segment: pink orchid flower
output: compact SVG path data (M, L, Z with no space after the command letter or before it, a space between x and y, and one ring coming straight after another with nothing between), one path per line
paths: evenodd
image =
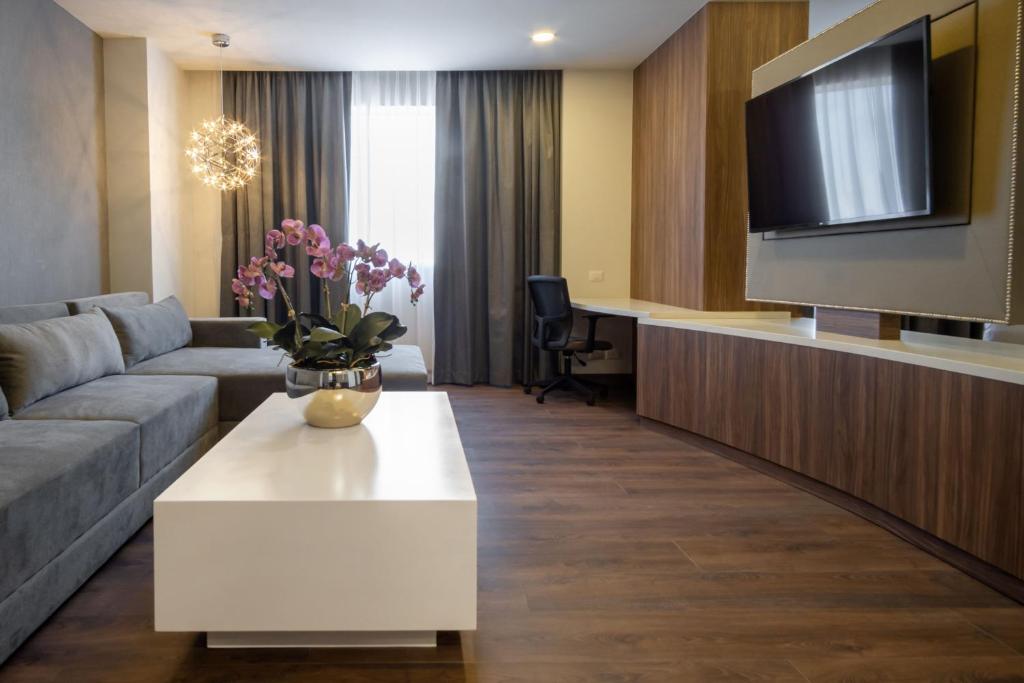
M262 299L271 300L275 297L277 290L277 286L276 281L267 279L267 278L261 276L257 282L257 290Z
M370 272L367 283L369 291L374 292L381 292L385 287L389 278L389 272L384 269L375 269Z
M295 219L284 219L281 224L281 228L285 236L287 244L294 246L298 245L306 238L306 234L303 222Z
M284 278L293 278L295 274L294 268L290 265L282 261L277 262L271 262L270 265L271 270L279 277Z
M237 273L238 278L248 286L253 286L257 284L257 280L263 276L263 269L268 260L264 257L259 259L252 257L247 265L240 266Z
M406 277L411 288L418 288L422 282L422 277L414 265L410 264L407 270Z
M308 255L320 258L327 257L331 251L331 246L330 241L322 227L314 224L310 225L306 233L307 245L306 250Z
M285 244L286 239L284 233L276 229L268 232L266 236L266 244L268 248L281 249Z
M372 246L368 246L362 239L357 240L356 255L365 261L371 260L375 253L376 249L376 245Z
M421 284L416 289L412 290L410 298L411 303L414 305L416 304L423 294L425 289L425 286Z
M378 267L382 267L388 264L388 255L385 249L381 249L376 250L371 258L371 262L374 266Z
M400 262L397 258L392 258L388 265L392 277L399 279L404 277L407 269L405 265Z
M336 251L339 257L346 262L351 262L356 257L356 251L352 246L346 243L343 243L337 246Z

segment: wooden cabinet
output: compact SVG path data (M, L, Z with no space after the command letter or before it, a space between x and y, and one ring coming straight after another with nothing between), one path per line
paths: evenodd
M637 409L639 414L707 437L795 471L861 499L1017 577L1024 580L1024 386L866 356L737 336L642 325L638 332Z

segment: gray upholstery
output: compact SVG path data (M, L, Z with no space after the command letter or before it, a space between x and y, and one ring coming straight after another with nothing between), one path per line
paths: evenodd
M282 352L270 349L208 348L190 347L177 350L137 364L128 371L132 375L199 375L217 378L219 399L219 420L224 421L240 421L273 393L285 391L285 370L289 361Z
M0 664L110 557L114 552L152 517L153 500L216 442L217 433L210 431L162 470L130 495L96 524L75 540L58 556L33 575L12 594L0 602Z
M0 325L0 384L14 413L45 397L100 377L124 372L120 346L107 318L99 310L84 315L16 324Z
M427 372L422 354L418 346L410 345L396 345L391 351L377 356L381 366L383 390L388 391L426 391L428 378Z
M118 307L141 306L149 303L149 295L144 292L124 292L120 293L107 294L71 300L64 303L72 316L87 312L96 307Z
M138 424L140 428L140 476L142 482L146 481L206 432L217 426L217 381L210 377L180 376L141 376L122 375L107 377L70 389L43 400L16 414L16 419L33 420L120 420Z
M261 348L265 345L262 339L246 329L255 322L262 322L267 319L260 317L241 317L235 318L223 317L221 318L194 318L190 319L192 330L192 346L199 347L252 348Z
M25 421L11 420L0 425L0 601L7 596L137 489L139 482L139 428L128 422Z
M161 355L188 345L192 339L192 332L188 317L179 300L173 295L156 303L138 306L112 307L102 306L101 310L107 315L120 343L126 368L130 368L138 362Z
M0 324L24 323L69 316L68 307L63 302L38 304L0 307Z
M0 420L4 420L8 419L9 415L9 407L5 395L0 387Z

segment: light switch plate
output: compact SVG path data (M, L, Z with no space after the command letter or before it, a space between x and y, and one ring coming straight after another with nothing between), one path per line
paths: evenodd
M589 282L604 282L604 270L590 270L589 273Z

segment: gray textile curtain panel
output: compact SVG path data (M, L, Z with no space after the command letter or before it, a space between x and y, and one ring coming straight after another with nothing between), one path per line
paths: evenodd
M435 383L510 385L547 372L546 363L536 367L537 358L529 343L531 307L525 278L532 274L558 274L560 263L560 173L561 71L494 71L490 72L438 72L436 82L435 280L433 293L435 309Z
M349 187L351 72L225 72L223 78L223 103L225 115L244 123L259 138L262 160L257 178L240 191L222 193L222 284L221 311L225 316L240 314L229 285L238 265L264 253L264 235L288 217L322 225L334 244L347 238L347 211ZM308 257L302 247L287 247L287 261L296 267L296 277L287 283L288 292L302 312L319 313L322 307L318 280L308 274ZM280 322L286 320L283 304L278 296L276 310L266 310L265 302L258 299L254 313Z

